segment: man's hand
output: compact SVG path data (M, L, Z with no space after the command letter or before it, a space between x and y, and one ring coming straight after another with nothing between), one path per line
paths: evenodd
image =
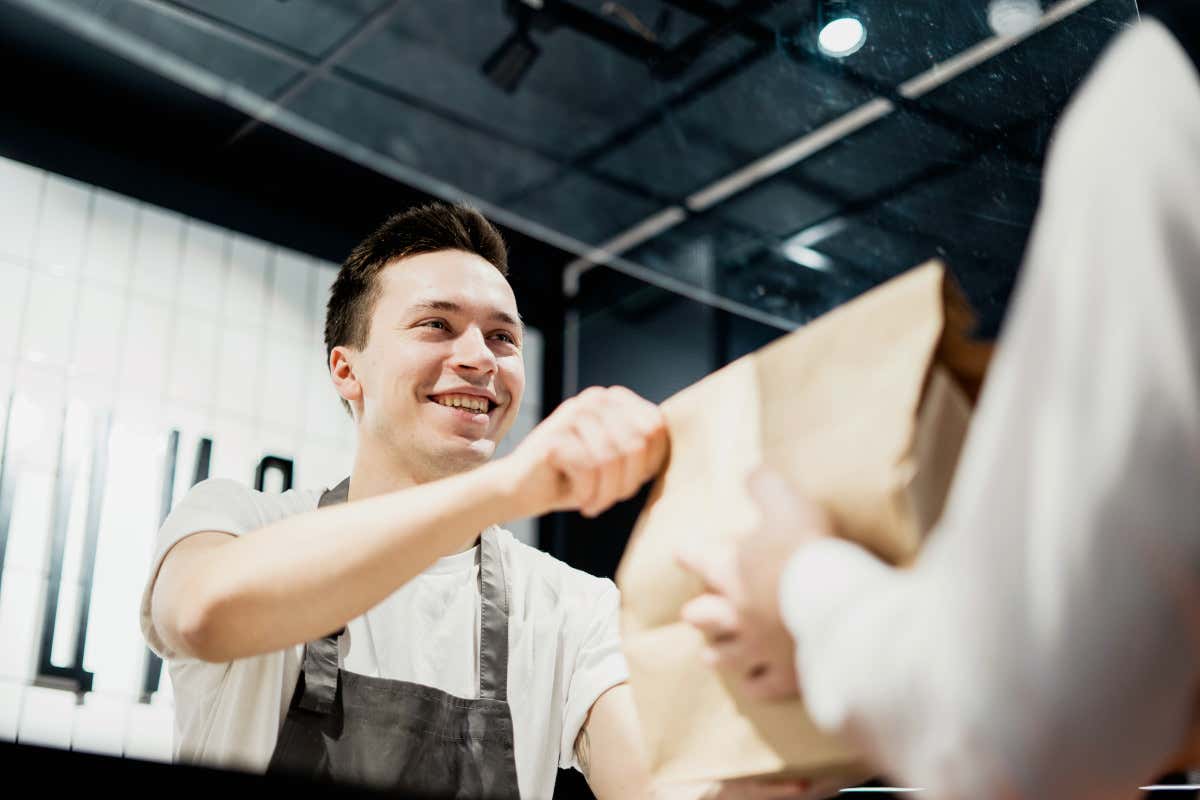
M760 511L760 523L751 533L715 553L679 553L679 565L703 580L706 592L683 606L682 619L704 633L709 643L704 655L707 662L732 674L748 696L760 699L781 699L799 694L794 661L794 644L782 620L777 600L781 575L791 555L805 543L833 534L828 516L817 506L801 497L780 475L764 467L752 474L747 486Z
M632 495L660 470L669 448L665 420L657 406L623 387L593 387L565 401L527 436L512 454L499 463L514 486L515 500L523 515L535 516L558 510L579 510L584 516L593 517Z

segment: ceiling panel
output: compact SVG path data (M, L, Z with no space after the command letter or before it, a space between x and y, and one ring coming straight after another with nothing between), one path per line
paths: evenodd
M1001 129L1018 121L1035 118L1054 120L1065 102L1081 81L1104 45L1134 12L1131 0L1097 0L1064 21L1034 35L1020 45L1003 53L921 98L920 105L981 129Z
M226 0L1 0L36 9L83 35L96 37L95 22L116 32L103 43L153 70L188 64L193 85L331 150L443 197L472 196L532 232L586 253L672 205L689 209L684 221L624 254L627 263L721 294L750 316L762 311L798 322L936 253L947 258L992 321L999 320L1035 213L1046 146L1064 104L1103 48L1136 14L1133 0L1062 0L1041 6L1067 12L1032 35L999 42L999 52L962 71L947 67L991 38L987 0L545 0L441 0L437 2ZM839 14L854 14L867 28L865 45L843 60L824 55L815 45L820 26ZM485 60L521 39L509 53L530 57L518 80L502 88L484 73ZM923 72L939 76L923 93L902 92L900 85ZM255 136L252 122L239 135Z
M100 2L85 0L64 0L53 5L76 9L82 18L92 17L120 33L128 35L132 41L144 41L152 44L166 57L211 73L233 85L262 96L271 96L301 73L294 64L280 61L181 20L178 16L162 13L153 7L123 0Z
M815 129L871 99L872 93L792 58L782 50L771 50L766 55L724 82L699 96L679 113L681 118L692 125L707 127L722 139L748 155L763 154Z
M603 173L634 183L653 195L675 200L699 189L739 166L744 160L737 151L715 137L708 128L690 124L674 111L667 113L627 143L603 148L603 153L595 159L595 167Z
M526 194L523 199L506 204L506 208L582 242L602 244L660 208L658 204L578 172L569 172L534 192Z
M543 180L554 172L554 163L528 149L503 142L438 114L401 103L368 90L330 79L316 81L291 102L289 110L307 123L333 132L350 144L365 148L371 154L383 157L461 192L492 198L528 182Z
M264 0L175 0L180 7L260 36L313 57L322 56L348 35L367 17L387 4L389 0ZM110 0L109 5L127 5L131 0Z

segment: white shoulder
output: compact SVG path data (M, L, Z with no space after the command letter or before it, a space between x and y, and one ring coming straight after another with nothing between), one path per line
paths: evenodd
M182 526L196 530L220 530L240 535L250 529L293 515L316 509L321 490L303 489L292 489L282 493L264 493L229 478L210 478L195 484L176 505L166 523L166 527ZM211 520L212 526L208 528L203 520Z
M238 481L227 478L208 478L197 483L191 487L187 493L186 497L225 498L230 498L247 495L253 491Z

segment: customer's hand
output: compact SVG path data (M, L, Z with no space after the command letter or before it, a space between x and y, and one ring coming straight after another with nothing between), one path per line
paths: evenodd
M779 585L782 572L792 554L805 543L833 534L829 518L818 506L799 495L778 473L762 467L752 475L747 486L760 512L760 521L753 531L728 545L701 553L689 551L678 554L679 565L701 579L706 590L683 607L682 618L705 635L708 645L704 655L707 662L730 673L750 698L781 699L799 694L794 661L794 643L783 623L778 604Z
M563 402L525 438L512 454L498 462L511 485L520 516L536 516L556 510L576 510L591 518L620 501L629 498L662 467L669 447L665 419L657 406L624 387L593 387Z

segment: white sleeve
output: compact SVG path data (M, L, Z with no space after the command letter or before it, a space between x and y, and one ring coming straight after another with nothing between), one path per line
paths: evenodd
M628 680L628 668L620 647L619 624L619 592L611 580L588 577L599 586L599 593L578 606L579 614L587 614L586 622L579 630L580 638L564 704L560 748L559 766L564 769L579 768L574 749L575 742L593 704L608 689Z
M1178 43L1155 21L1120 35L1068 111L1050 154L1043 198L1019 288L969 436L943 519L912 570L892 570L845 541L820 543L799 552L786 568L780 601L795 640L802 691L817 724L852 737L895 779L943 798L1056 797L1095 800L1131 796L1179 745L1191 718L1200 658L1197 645L1200 584L1200 82Z
M164 659L174 658L175 654L161 639L154 627L150 611L153 588L163 560L173 546L192 534L207 531L218 531L240 536L262 526L263 520L250 490L235 481L227 479L209 479L196 484L172 510L160 528L156 537L154 554L142 597L140 616L141 630L151 650Z

